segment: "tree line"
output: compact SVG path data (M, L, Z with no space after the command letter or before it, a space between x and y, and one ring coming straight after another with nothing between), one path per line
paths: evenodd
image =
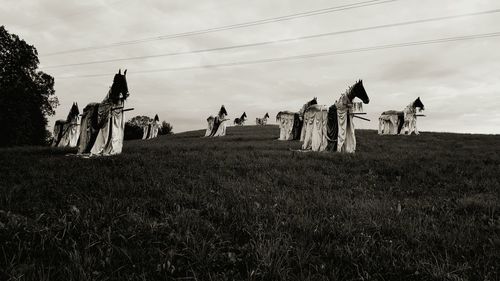
M125 122L124 137L125 140L140 139L143 137L143 128L153 121L153 119L147 116L136 116ZM173 126L165 121L163 121L160 126L158 134L163 135L173 134Z

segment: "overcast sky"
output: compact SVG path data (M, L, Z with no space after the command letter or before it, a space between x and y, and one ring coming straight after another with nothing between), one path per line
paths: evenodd
M201 53L77 66L43 69L55 78L56 95L61 103L50 123L65 118L73 102L78 102L81 110L88 102L102 101L117 70L127 68L130 97L125 105L136 109L125 114L127 119L137 115L158 116L173 125L175 132L205 128L207 116L218 113L221 103L225 105L231 118L239 117L245 110L249 118L248 124L254 124L256 118L270 112L272 124L279 110L297 110L308 100L316 96L320 104L331 105L348 86L362 78L371 102L363 108L372 122L356 121L357 128L377 128L380 112L391 109L402 109L419 96L425 105L427 117L419 119L418 126L421 131L465 132L470 133L500 133L500 37L353 53L306 59L227 67L146 73L134 73L146 70L197 66L282 57L477 34L500 32L500 12L485 15L358 32L270 45ZM41 67L100 60L198 50L289 38L428 18L499 9L499 0L404 0L284 21L205 34L60 55L49 55L55 52L229 25L366 1L362 0L317 0L313 1L293 0L90 0L86 1L68 0L5 0L0 7L0 23L38 49ZM109 74L97 77L63 78L94 74Z

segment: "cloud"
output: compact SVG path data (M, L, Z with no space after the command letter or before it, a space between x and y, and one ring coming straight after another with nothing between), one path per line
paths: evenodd
M419 119L420 130L486 133L500 132L498 109L500 101L497 96L500 85L500 53L495 52L500 38L488 38L469 41L356 53L309 59L229 67L143 74L133 74L141 70L193 66L289 56L480 33L494 32L500 21L497 14L483 16L339 35L274 45L205 53L53 69L46 70L56 78L56 93L61 103L51 121L65 117L74 100L82 107L87 103L103 99L118 68L129 68L128 82L131 93L127 106L136 108L126 116L158 114L173 125L176 132L204 127L206 117L217 112L221 104L225 104L232 119L246 111L250 121L268 111L271 116L283 109L297 110L309 99L317 95L320 104L332 104L349 85L362 78L372 101L364 108L372 122L357 122L357 128L377 128L378 115L386 109L401 109L417 97L421 97L426 106L427 117ZM257 26L187 37L53 56L46 54L63 50L99 45L240 23L351 3L355 1L284 1L254 0L251 5L242 0L201 0L194 3L181 0L168 1L148 0L39 1L20 0L4 3L0 8L0 16L7 29L38 48L42 66L212 48L301 36L418 19L480 11L498 8L496 1L443 0L438 2L431 0L402 0L380 5ZM107 77L68 79L59 79L63 76L97 74L110 73Z

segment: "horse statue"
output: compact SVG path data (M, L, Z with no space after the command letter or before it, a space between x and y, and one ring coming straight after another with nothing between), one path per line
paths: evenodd
M316 151L330 151L354 153L356 149L355 126L354 128L353 118L362 111L362 103L357 103L353 102L353 98L360 98L364 104L369 104L369 98L363 86L362 80L358 80L354 85L349 87L334 104L329 107L322 105L312 105L306 109L304 116L304 124L302 134L304 139L302 149Z
M205 135L205 137L212 137L225 136L226 134L226 125L227 127L226 121L230 119L225 118L228 114L226 110L224 105L222 105L217 116L209 116L207 119L208 126Z
M243 126L245 122L247 117L246 112L244 112L241 116L240 118L235 118L233 123L234 125Z
M267 119L269 118L269 114L267 113L266 113L263 118L256 118L256 125L265 125L263 126L267 125Z
M159 122L159 118L157 114L156 114L154 118L154 119L143 126L143 135L142 139L152 139L157 137L159 130L160 126Z
M276 117L276 121L279 122L280 132L280 136L278 140L297 140L301 139L301 133L302 129L304 112L309 106L317 104L317 98L315 97L309 101L305 104L303 106L299 112L285 111L280 111Z
M383 112L379 118L379 127L378 134L383 135L391 135L406 134L410 135L414 132L417 136L419 133L416 125L417 113L417 107L419 112L423 111L425 109L423 104L419 96L417 99L408 105L405 109L401 111L391 110Z
M54 128L54 138L52 144L53 147L76 147L78 141L79 135L79 125L78 123L80 114L77 103L73 103L69 113L66 120L56 120Z
M105 98L101 103L90 103L84 108L82 116L80 132L80 137L78 145L78 155L88 154L91 156L107 156L121 153L123 145L124 133L124 103L129 95L126 77L127 69L122 75L120 70L114 77L112 85Z

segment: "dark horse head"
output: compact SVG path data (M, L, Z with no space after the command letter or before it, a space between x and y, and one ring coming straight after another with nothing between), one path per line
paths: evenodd
M247 117L246 112L245 112L241 115L240 119L248 118Z
M299 112L301 117L302 117L304 113L310 106L318 104L317 101L317 97L314 97L313 99L309 101L305 104L303 106L300 110Z
M124 71L123 75L121 74L121 70L119 70L119 71L114 77L113 83L110 90L109 98L113 103L117 103L121 100L125 100L129 95L126 77L127 70Z
M266 115L265 113L264 118L269 118L269 115L266 111Z
M306 103L306 108L312 105L314 105L318 104L317 99L317 97L314 97L313 99Z
M155 123L156 122L159 122L159 118L157 114L156 114L154 118Z
M226 110L224 105L222 105L218 114L219 116L223 116L221 115L223 114L227 116L228 114Z
M419 111L421 111L425 109L424 106L424 105L421 101L419 96L413 103L413 107L415 108L419 108Z
M78 118L79 114L80 114L79 109L77 103L73 103L73 104L67 117L66 121L69 122L70 122L76 118Z
M356 97L360 99L361 99L364 104L368 104L370 100L365 90L363 85L362 80L358 80L350 89L349 94L350 99L352 100Z

